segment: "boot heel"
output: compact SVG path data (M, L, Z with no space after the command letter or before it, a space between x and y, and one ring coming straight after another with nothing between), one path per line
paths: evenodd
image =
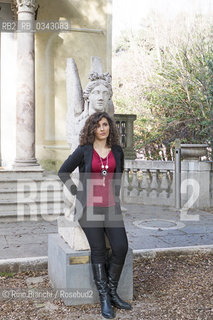
M108 273L108 284L109 288L110 300L112 305L119 309L131 310L132 308L132 306L128 303L121 299L116 292L118 284L120 277L122 271L123 265L119 265L112 263L109 264Z

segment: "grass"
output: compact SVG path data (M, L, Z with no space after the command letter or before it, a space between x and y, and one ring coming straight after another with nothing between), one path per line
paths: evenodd
M0 272L0 276L2 277L6 277L10 278L14 276L16 274L13 272Z

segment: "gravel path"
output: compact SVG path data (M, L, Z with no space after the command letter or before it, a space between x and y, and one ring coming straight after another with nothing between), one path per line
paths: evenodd
M133 310L129 311L121 310L116 310L116 319L151 320L213 320L213 256L209 253L204 254L195 254L192 256L172 256L160 257L152 259L145 259L140 257L134 258L134 298L132 302ZM32 272L7 275L1 274L0 317L1 320L53 320L57 319L59 320L78 319L89 320L104 319L100 314L100 309L99 304L68 307L59 299L52 300L14 299L12 298L3 300L2 295L2 288L30 288L35 287L51 289L51 285L48 279L47 270L40 272Z

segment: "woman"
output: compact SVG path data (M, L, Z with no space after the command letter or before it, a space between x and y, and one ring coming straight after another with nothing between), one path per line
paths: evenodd
M69 189L72 194L77 194L75 212L79 219L79 223L84 231L89 243L91 250L91 261L94 278L100 297L102 315L106 318L114 318L115 315L112 306L122 309L131 310L131 305L124 301L117 295L116 291L124 263L128 248L128 242L121 211L119 198L121 178L124 164L124 157L122 149L119 145L119 139L117 129L115 123L106 112L96 112L88 118L80 134L80 144L76 150L70 155L59 170L59 176ZM80 174L78 192L76 187L70 178L70 173L74 171L77 166ZM108 237L112 251L107 268L106 267L106 247L104 233Z

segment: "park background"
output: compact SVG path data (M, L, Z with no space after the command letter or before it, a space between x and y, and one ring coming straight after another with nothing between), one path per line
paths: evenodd
M113 99L116 113L133 113L137 115L137 119L134 124L134 131L135 137L134 146L137 152L137 157L147 160L174 160L173 154L175 139L180 139L180 143L198 144L209 143L208 156L204 160L212 160L211 150L213 146L213 50L212 42L213 32L213 3L209 0L194 0L178 1L159 0L149 1L137 0L129 1L113 0L113 31L112 35L113 43L112 70L114 95Z

